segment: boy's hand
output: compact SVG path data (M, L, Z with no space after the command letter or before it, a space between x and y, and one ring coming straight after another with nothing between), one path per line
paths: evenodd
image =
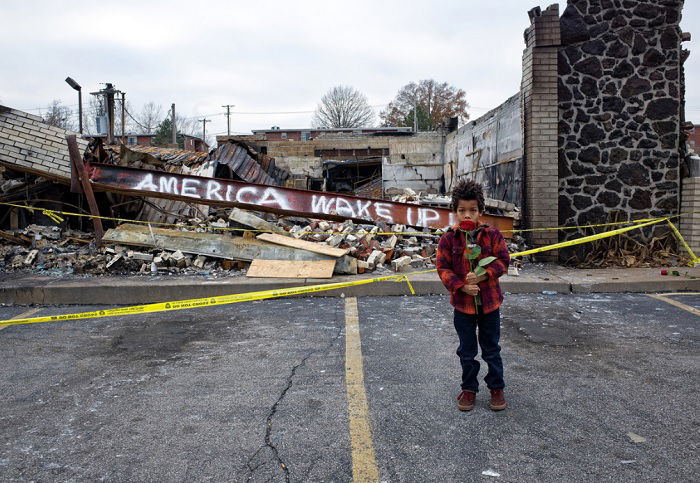
M466 284L468 285L464 285L459 289L461 290L469 295L474 296L478 295L479 291L479 289L478 285L474 284Z
M474 285L483 281L487 279L489 275L476 276L474 272L470 272L467 274L466 281L469 285L470 284Z

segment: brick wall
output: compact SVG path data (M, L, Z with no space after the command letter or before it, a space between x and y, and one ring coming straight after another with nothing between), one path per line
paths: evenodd
M683 237L697 256L700 256L700 177L694 177L690 178L683 178L682 183L681 208L681 213L697 212L691 215L687 215L680 218L679 228ZM682 246L678 248L682 251Z
M70 180L71 175L69 154L65 136L74 133L44 123L40 117L0 105L0 164L15 170L32 173L66 182ZM81 154L87 148L88 142L77 137L79 148Z
M524 218L528 228L554 227L558 225L558 159L557 138L558 134L557 55L560 38L560 31L558 5L553 4L542 13L538 8L530 11L531 25L525 32L526 49L523 54L523 72L521 89L522 99L524 167ZM543 246L558 242L557 231L529 232L528 240L534 246ZM539 255L537 259L555 261L558 255L554 250Z

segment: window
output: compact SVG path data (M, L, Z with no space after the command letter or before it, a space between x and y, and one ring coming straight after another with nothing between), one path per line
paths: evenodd
M308 141L310 137L310 132L308 131L302 131L301 136L301 140L304 141Z
M281 139L287 139L287 134L286 132L282 132L281 135Z
M138 138L135 136L129 136L127 140L127 144L130 145L137 145L138 143Z

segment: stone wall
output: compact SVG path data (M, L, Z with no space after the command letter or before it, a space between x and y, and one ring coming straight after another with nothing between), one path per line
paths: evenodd
M679 140L681 116L681 32L678 25L684 0L569 0L561 19L561 46L558 53L559 131L559 225L576 225L604 223L611 212L621 210L628 219L676 214L679 207ZM561 234L564 239L581 236L580 232L571 230ZM566 253L582 255L584 248Z
M488 197L512 203L520 207L522 203L522 188L521 183L522 155L521 101L519 92L502 104L475 120L468 123L447 135L445 150L445 161L444 172L447 191L451 190L456 181L465 177L473 179L482 184Z

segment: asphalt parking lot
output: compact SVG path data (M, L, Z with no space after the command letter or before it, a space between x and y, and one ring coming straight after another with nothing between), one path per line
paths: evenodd
M2 413L0 417L0 480L221 481L350 481L354 472L375 468L381 481L692 481L698 472L700 357L699 317L691 311L700 308L700 295L670 295L659 299L640 294L544 295L510 295L503 307L502 342L509 409L496 414L486 408L487 393L479 393L475 411L459 413L454 400L459 390L459 366L449 304L444 296L358 298L360 385L366 400L366 412L352 405L357 393L350 390L348 332L347 300L340 298L280 299L185 311L8 327L0 331L4 368L0 375ZM95 310L99 307L32 307L37 316ZM0 307L0 320L28 313L30 307ZM352 432L366 422L372 433Z

